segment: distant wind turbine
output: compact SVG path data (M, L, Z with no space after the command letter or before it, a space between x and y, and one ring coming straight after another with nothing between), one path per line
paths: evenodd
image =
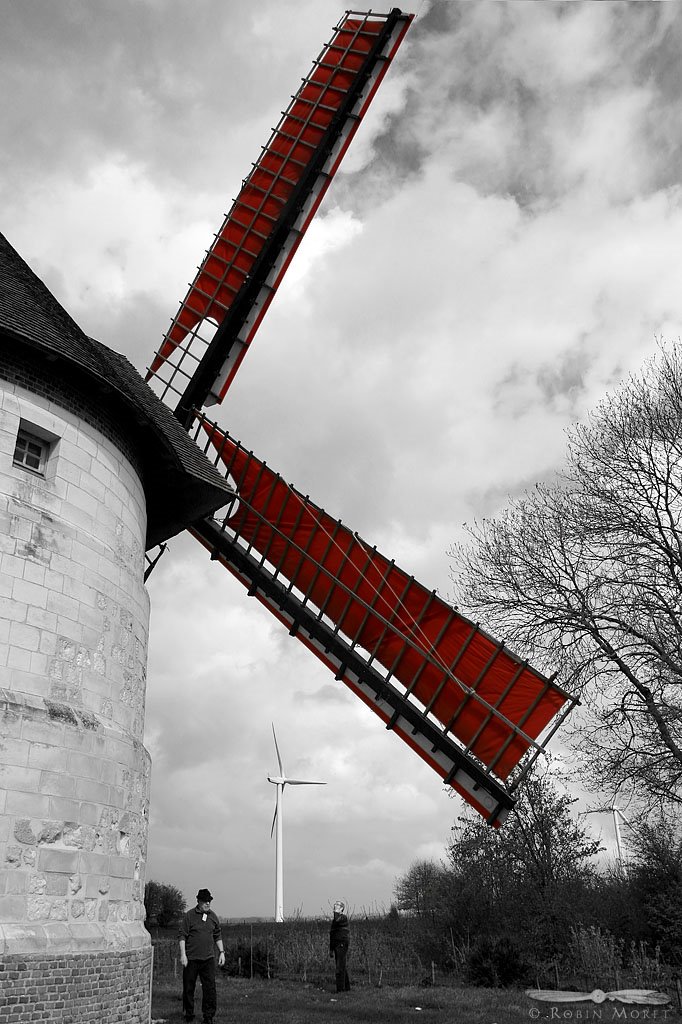
M273 723L272 728L279 769L279 776L268 775L268 781L276 786L276 804L271 831L271 838L276 826L276 876L275 899L275 922L283 922L283 846L282 842L283 826L283 792L285 785L325 785L325 782L290 779L285 776L276 736L275 729Z
M620 824L621 821L632 828L631 822L614 802L613 805L592 809L585 813L612 813L613 817L615 838L616 842L618 865L622 867L625 859Z

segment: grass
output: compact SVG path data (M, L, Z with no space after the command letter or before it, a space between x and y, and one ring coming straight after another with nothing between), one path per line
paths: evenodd
M590 1021L652 1021L680 1024L682 1017L674 1002L663 1006L631 1006L610 1002L595 1004L591 1002L555 1004L534 1001L518 990L471 988L357 988L349 993L336 994L331 984L325 988L296 982L250 980L224 976L220 973L217 978L218 1006L215 1024L331 1024L335 1021L351 1024L370 1021L376 1024L401 1024L423 1020L425 1024L529 1024L534 1021L560 1020L574 1024ZM155 984L152 1002L152 1021L175 1024L183 1019L179 981L163 978ZM200 1022L200 985L197 985L196 1012Z

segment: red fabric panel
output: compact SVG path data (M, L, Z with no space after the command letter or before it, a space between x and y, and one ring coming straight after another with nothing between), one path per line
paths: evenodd
M535 740L566 701L565 695L531 668L523 666L485 634L477 631L471 640L472 624L377 551L372 550L318 507L304 500L258 459L234 445L216 429L203 425L228 468L242 500L227 525L275 568L278 576L288 581L340 628L341 632L393 674L446 727L501 779L505 779L529 747L528 742L481 704L480 696ZM448 671L459 657L453 673L465 686L460 686ZM470 695L464 687L477 689Z
M441 779L445 779L447 772L440 763L417 743L411 733L397 725L392 727L393 731L421 758L439 775ZM374 702L355 683L348 673L344 673L341 677L346 686L361 700L388 726L390 715L383 707ZM480 814L488 821L490 813L488 809L454 779L447 784L452 788ZM313 654L335 674L338 667L313 643L303 633L299 632L295 636ZM263 605L272 614L288 629L290 624L277 608L258 592L254 595ZM219 555L219 561L242 582L244 581L238 570ZM190 528L197 540L211 552L211 548L204 538ZM502 823L498 817L489 823L494 827L499 827Z
M156 372L173 351L203 319L209 318L220 324L276 226L284 206L316 153L325 132L366 59L386 21L347 18L303 84L241 190L157 354L152 362L147 379Z

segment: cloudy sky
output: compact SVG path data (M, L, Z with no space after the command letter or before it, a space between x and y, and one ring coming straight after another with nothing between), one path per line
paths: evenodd
M220 422L294 484L427 584L449 594L449 547L473 517L492 514L526 486L551 476L563 458L565 428L654 351L656 337L676 340L682 326L680 145L682 6L673 3L623 2L515 3L418 0L416 19L219 413ZM326 0L0 0L3 28L0 38L0 197L4 232L88 333L124 353L143 372L244 175L344 9ZM395 880L416 859L442 856L452 821L463 805L445 795L438 778L187 537L176 539L149 581L152 603L146 742L154 759L148 877L178 885L191 900L199 885L212 888L218 913L234 917L272 914L275 858L270 833L275 793L265 777L276 768L270 723L275 723L287 773L327 781L328 785L285 793L285 911L317 915L342 895L354 911L388 908Z

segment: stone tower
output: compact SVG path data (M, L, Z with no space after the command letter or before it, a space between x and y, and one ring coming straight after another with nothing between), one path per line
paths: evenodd
M150 1016L151 947L144 925L143 899L148 821L150 758L143 745L149 600L144 584L145 551L226 503L227 485L125 358L87 337L0 234L0 1022L30 1021L146 1024Z

